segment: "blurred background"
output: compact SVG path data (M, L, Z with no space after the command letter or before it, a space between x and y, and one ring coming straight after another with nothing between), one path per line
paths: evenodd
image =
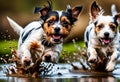
M34 7L39 6L47 5L47 0L0 0L0 39L16 39L20 38L18 36L9 25L7 19L6 21L6 16L8 16L12 18L14 20L19 24L24 27L25 26L30 22L34 21L35 20L39 20L39 14L35 14L33 13L34 9ZM83 7L83 9L79 17L79 20L76 22L70 35L67 39L67 41L69 41L73 38L79 38L80 40L84 38L83 37L84 31L86 27L88 24L89 18L89 14L90 6L93 1L96 1L94 0L52 0L53 2L53 9L56 10L56 9L59 10L66 10L66 5L70 4L72 8L73 7L77 5L82 5ZM103 14L107 14L111 15L111 6L112 4L116 4L117 11L120 11L120 0L96 0L101 7L105 10L105 13Z
M47 0L0 0L0 62L4 61L1 59L5 58L7 61L11 56L11 48L17 49L17 44L19 36L13 30L10 26L6 18L8 16L18 23L20 25L23 27L24 27L29 23L35 20L39 20L40 15L39 14L35 14L33 13L34 9L34 7L38 6L40 7L44 5L48 5L47 2ZM78 5L82 5L83 7L82 12L80 13L78 21L74 24L73 28L70 34L67 38L64 45L63 46L63 51L64 52L60 53L64 55L60 55L60 60L58 61L62 61L62 62L66 60L67 62L67 58L73 60L78 60L75 58L79 58L79 54L75 56L74 55L73 53L75 52L79 52L78 47L79 47L84 48L85 48L85 46L83 40L84 33L85 29L88 24L89 20L89 13L90 7L93 1L96 1L94 0L52 0L53 4L53 9L56 10L66 10L66 5L71 5L71 7L74 7ZM117 11L120 11L120 0L96 0L101 7L103 8L105 12L104 14L107 15L111 15L111 5L114 4L116 5ZM77 39L76 43L74 46L72 40L74 37L76 41ZM78 45L77 49L75 46L76 44Z

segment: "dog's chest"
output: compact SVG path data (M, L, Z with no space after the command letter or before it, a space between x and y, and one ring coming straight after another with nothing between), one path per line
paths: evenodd
M101 54L106 57L111 56L113 54L113 50L114 48L110 46L105 46L103 47L97 47L96 50L98 54L98 55L102 55Z

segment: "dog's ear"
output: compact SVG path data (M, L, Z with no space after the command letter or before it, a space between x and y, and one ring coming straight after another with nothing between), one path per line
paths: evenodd
M101 10L101 9L96 2L97 1L94 1L91 6L91 12L92 20L96 19L96 18L99 14Z
M73 22L76 21L82 9L82 6L77 6L73 8L69 7L71 6L69 4L67 7L67 12L69 12L72 16Z
M120 13L118 13L118 14L114 16L115 24L116 22L119 26L120 24Z
M45 17L49 11L52 11L52 1L50 2L51 1L47 1L49 5L47 7L45 4L43 8L39 7L35 7L34 11L35 15L36 13L40 13L41 15L41 17L44 21Z

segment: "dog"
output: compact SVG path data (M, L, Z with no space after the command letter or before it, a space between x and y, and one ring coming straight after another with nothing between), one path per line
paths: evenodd
M88 56L87 60L88 62L92 67L92 64L94 64L98 62L99 62L101 53L103 56L104 54L104 56L107 60L101 62L105 62L103 64L105 68L104 69L109 72L114 70L117 60L117 59L120 54L119 36L119 30L118 25L120 24L120 20L117 20L120 18L120 14L117 14L113 16L105 15L107 16L103 15L104 11L103 10L96 2L97 1L94 1L91 6L90 19L89 24L86 28L84 35L84 39L87 49L87 58ZM100 69L102 68L99 65ZM96 65L97 67L97 64Z
M18 53L20 57L21 61L23 65L28 66L33 65L31 64L35 62L34 60L37 58L41 58L43 62L50 62L57 63L58 61L59 55L62 50L62 46L63 42L65 39L69 34L75 21L77 21L79 15L82 9L82 6L77 6L73 8L70 7L70 5L68 5L66 11L61 11L53 10L52 7L52 2L48 1L48 6L40 7L36 7L34 13L39 13L41 14L40 19L40 21L34 21L27 25L24 29L10 18L8 16L7 18L11 26L20 36L18 43Z

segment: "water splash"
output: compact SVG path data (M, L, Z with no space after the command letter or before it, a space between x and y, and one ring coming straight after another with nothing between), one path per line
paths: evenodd
M54 65L53 63L48 63L42 62L42 60L40 58L36 59L36 61L32 66L24 67L21 62L16 50L12 48L11 47L12 58L8 60L12 62L14 62L8 66L4 66L3 68L7 69L5 70L5 74L8 76L17 76L21 77L19 76L24 77L34 77L35 78L39 76L43 76L42 77L46 75L50 74L50 71L52 74L51 70L53 69ZM3 61L7 63L7 61L3 58L1 58Z

